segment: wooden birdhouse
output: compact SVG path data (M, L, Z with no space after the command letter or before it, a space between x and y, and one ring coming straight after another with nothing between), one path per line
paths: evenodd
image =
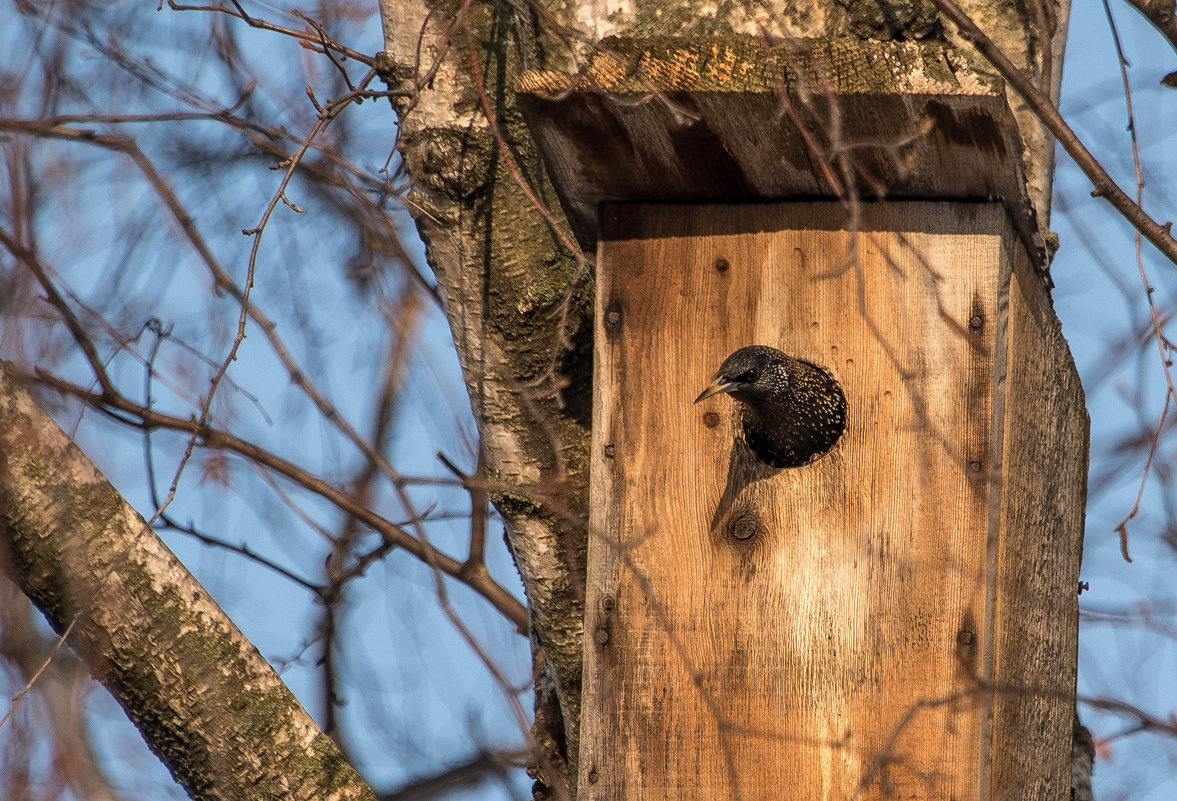
M768 53L757 40L607 40L583 75L529 73L518 99L581 246L597 253L592 481L579 789L581 799L1017 799L1068 799L1077 631L1077 587L1085 495L1088 426L1080 384L1052 307L1040 233L1024 188L1021 142L1001 86L943 47L907 43L813 42L803 51ZM748 345L768 345L834 376L847 400L845 432L829 452L800 467L772 468L741 442L736 400L725 393L694 403L729 353Z

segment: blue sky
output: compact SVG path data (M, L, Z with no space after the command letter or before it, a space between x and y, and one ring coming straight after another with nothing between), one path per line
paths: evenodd
M1125 435L1148 431L1160 416L1165 391L1154 348L1116 349L1117 340L1145 331L1146 307L1136 270L1132 232L1103 201L1089 198L1090 185L1060 152L1053 223L1063 244L1053 267L1055 305L1084 380L1092 422L1093 489L1088 512L1083 578L1092 584L1080 606L1097 612L1151 610L1130 625L1084 621L1080 646L1080 693L1126 699L1164 717L1173 709L1177 654L1169 625L1177 611L1172 548L1163 542L1165 487L1155 474L1146 489L1144 510L1130 526L1133 563L1122 561L1114 529L1134 503L1144 461L1112 453ZM411 558L394 558L376 565L350 598L345 620L344 715L364 736L351 743L366 774L386 789L443 767L482 746L494 748L521 744L507 702L438 608L430 572ZM388 324L377 301L342 286L340 256L349 246L329 233L312 242L299 235L305 219L281 207L265 235L255 298L271 313L300 361L346 417L362 429L371 414L371 391L389 347ZM110 157L77 177L77 191L52 197L50 210L85 222L73 230L57 227L42 252L84 298L109 297L116 278L121 296L103 309L131 327L147 310L175 325L175 337L199 343L214 319L232 319L229 301L209 301L207 272L164 226L143 234L155 245L155 259L130 272L121 269L118 227L142 205L145 216L152 205L126 174L126 162ZM183 535L166 534L166 540L280 672L312 712L319 715L315 646L308 644L316 609L305 590L268 573L244 570L240 557L202 547ZM323 540L283 504L260 475L237 461L229 466L229 493L201 480L217 467L201 456L186 473L172 516L272 557L309 578L320 576L326 551ZM391 462L407 473L448 477L432 454L441 449L464 469L473 468L474 428L445 319L437 307L425 303L402 416L393 435ZM358 467L358 457L292 388L258 332L252 332L232 373L242 386L218 412L232 418L235 428L330 478L345 479ZM1122 90L1102 3L1078 0L1072 14L1061 109L1121 185L1130 191L1135 184ZM1177 91L1158 85L1177 59L1162 38L1125 6L1113 6L1128 57L1145 178L1145 205L1159 220L1173 219L1171 138L1177 126ZM1111 740L1097 765L1097 798L1148 801L1177 798L1177 763L1172 740L1139 736ZM179 183L179 190L207 234L252 226L281 174L244 168L230 184ZM141 444L93 413L58 417L138 509L149 510ZM112 764L137 766L116 777L130 795L182 797L111 700L97 692L89 703L107 714L100 739ZM515 683L524 707L530 707L528 646L494 611L451 581L455 605ZM387 107L364 105L347 116L367 148L353 157L374 175L386 159L395 120ZM1173 308L1175 270L1146 245L1143 254L1161 307ZM429 486L413 490L418 505L456 514L468 512L466 493ZM522 595L497 525L492 523L487 546L492 575ZM450 552L462 552L466 524L459 519L430 525L432 541ZM248 239L218 235L217 252L239 277ZM381 48L375 19L340 36L352 46L371 53ZM280 96L261 49L250 52L263 79L257 102L274 104ZM157 434L164 484L170 476L181 439ZM339 523L336 512L302 497L300 510L328 530ZM144 21L183 36L192 16L165 12ZM1100 738L1126 729L1124 720L1083 711ZM128 388L141 384L141 367L127 359L115 371ZM180 348L167 347L162 362L178 373L190 366ZM420 270L429 273L406 216L402 227ZM296 179L289 192L296 203L308 203L306 188ZM491 782L478 798L505 798L503 785ZM160 408L188 408L161 388ZM283 120L296 131L307 116L291 109ZM288 49L291 43L268 35L248 40ZM518 796L529 783L519 771L511 782ZM388 277L384 298L393 299L400 284ZM393 499L377 499L389 517L396 517ZM206 88L214 96L222 86L213 77ZM166 64L166 38L155 57Z
M1112 452L1125 435L1151 433L1163 409L1165 386L1154 345L1120 353L1115 340L1126 336L1136 343L1146 331L1147 307L1135 260L1133 232L1103 201L1089 198L1090 184L1060 149L1052 227L1060 233L1062 248L1053 265L1055 307L1083 378L1092 425L1092 477L1085 542L1083 577L1092 587L1080 600L1082 610L1135 612L1135 623L1111 625L1093 618L1082 622L1080 638L1079 694L1123 698L1166 717L1174 707L1175 644L1170 629L1177 606L1177 585L1172 581L1174 550L1160 539L1168 521L1162 512L1164 496L1174 494L1154 473L1146 487L1142 512L1129 526L1132 564L1123 561L1115 528L1133 507L1144 467L1142 458L1121 459ZM1062 112L1121 186L1133 195L1136 186L1124 98L1115 51L1101 2L1081 0L1074 5L1063 85ZM1125 5L1112 4L1127 58L1145 183L1144 206L1157 220L1174 219L1172 137L1177 128L1177 93L1159 84L1160 78L1177 67L1177 58L1161 37ZM1170 799L1177 796L1177 757L1172 740L1137 735L1108 742L1096 767L1096 798ZM1173 309L1174 267L1145 243L1143 259L1161 309ZM1104 738L1126 731L1132 722L1082 709L1083 718ZM1161 442L1160 458L1173 461L1172 436Z

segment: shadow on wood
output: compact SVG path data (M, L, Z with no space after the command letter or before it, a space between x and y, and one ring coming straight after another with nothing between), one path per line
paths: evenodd
M1086 423L1081 390L1046 296L1001 203L867 203L859 232L847 232L839 204L605 206L601 216L593 454L612 443L614 457L593 462L586 630L608 632L587 642L580 789L584 798L792 799L1066 797L1077 618L1076 590L1085 474ZM850 411L846 435L829 455L805 467L776 470L761 464L736 439L731 401L721 397L706 409L691 403L727 353L748 344L766 344L828 368L846 392Z

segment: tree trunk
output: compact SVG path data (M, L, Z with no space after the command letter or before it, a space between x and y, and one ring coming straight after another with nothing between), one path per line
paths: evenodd
M664 3L608 4L568 3L554 7L464 4L439 6L419 0L381 0L386 48L379 65L391 86L417 92L401 104L400 151L413 184L409 202L446 300L446 307L480 432L495 504L502 515L528 597L537 670L536 728L540 793L546 786L575 795L580 705L591 392L593 272L570 235L532 141L520 121L513 90L522 69L572 72L605 36L686 37L750 35L774 45L801 37L959 41L928 0L909 2L794 2L777 9L686 0L668 8ZM1067 2L995 5L975 0L964 7L1012 58L1057 98L1068 7ZM1053 142L1015 97L1009 97L1022 129L1029 190L1043 226L1047 222Z

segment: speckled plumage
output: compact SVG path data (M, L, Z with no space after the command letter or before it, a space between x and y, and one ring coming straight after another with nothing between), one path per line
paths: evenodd
M696 399L696 403L715 394L728 393L736 400L740 416L741 438L760 459L774 467L796 467L811 463L829 451L841 436L846 425L846 400L840 386L825 369L805 361L793 358L774 348L758 345L741 348L727 357L716 374L714 382Z

